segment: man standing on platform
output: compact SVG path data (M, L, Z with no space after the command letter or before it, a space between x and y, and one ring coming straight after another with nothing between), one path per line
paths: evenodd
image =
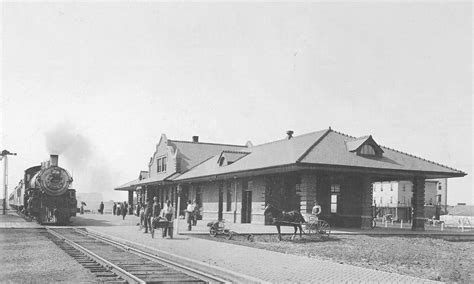
M152 214L153 218L159 217L161 213L161 207L158 201L158 197L155 196L154 199L153 209L153 213Z
M148 229L149 227L151 231L151 217L153 213L153 205L151 201L152 200L148 200L147 204L146 205L144 213L145 231L144 233L148 233Z
M191 231L193 220L194 206L191 202L190 200L187 201L186 216L185 216L188 226L188 231Z
M163 217L165 217L167 221L172 221L173 219L174 213L174 209L172 205L170 200L167 200L166 204L162 212ZM163 231L163 236L162 234L163 239L168 234L171 238L173 233L173 228L171 227L166 227Z

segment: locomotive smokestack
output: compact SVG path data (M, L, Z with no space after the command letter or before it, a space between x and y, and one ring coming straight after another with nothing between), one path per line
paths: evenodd
M58 155L50 155L50 162L51 166L58 166Z

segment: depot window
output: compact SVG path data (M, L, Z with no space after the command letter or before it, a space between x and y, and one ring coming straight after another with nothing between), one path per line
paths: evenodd
M164 172L166 171L167 165L167 159L166 157L162 157L157 159L157 173Z
M162 169L161 158L158 158L157 161L157 171L158 173L162 171Z
M167 163L167 159L168 158L164 157L160 160L162 160L162 166L161 168L163 172L166 172Z
M330 207L331 213L337 213L338 211L338 204L340 200L340 185L338 184L332 184L331 187L331 202Z

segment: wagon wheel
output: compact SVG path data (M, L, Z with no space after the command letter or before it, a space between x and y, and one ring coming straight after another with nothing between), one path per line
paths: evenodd
M225 231L226 237L227 240L231 240L233 236L234 232L232 231L227 231L226 233Z
M312 222L308 224L307 225L307 229L309 237L312 239L318 238L319 234L318 226L318 222Z
M328 221L323 220L319 220L318 222L318 226L317 227L318 233L322 239L328 239L330 235L330 225L326 222Z
M215 237L217 234L217 230L213 227L211 227L209 231L209 233L211 237Z

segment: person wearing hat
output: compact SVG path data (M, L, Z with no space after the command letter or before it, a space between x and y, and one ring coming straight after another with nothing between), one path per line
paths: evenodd
M162 211L162 216L166 218L167 221L172 221L174 218L174 208L172 205L170 200L167 200L165 205ZM163 234L162 236L163 238L167 236L167 233L171 238L173 234L173 228L171 227L168 228L168 227L163 230Z
M153 213L152 207L153 207L152 201L150 200L148 200L145 210L144 216L145 226L145 232L143 233L148 233L148 229L149 227L151 231L151 217Z
M191 202L189 199L187 202L187 206L185 214L187 216L185 217L188 225L188 231L191 231L192 225L193 220L194 206Z
M316 219L318 214L319 215L321 212L321 207L318 203L317 200L315 200L315 204L313 208L312 209L312 216L313 214Z
M152 214L153 218L159 217L161 212L161 207L158 201L158 197L155 196L154 199L153 208L153 212Z

